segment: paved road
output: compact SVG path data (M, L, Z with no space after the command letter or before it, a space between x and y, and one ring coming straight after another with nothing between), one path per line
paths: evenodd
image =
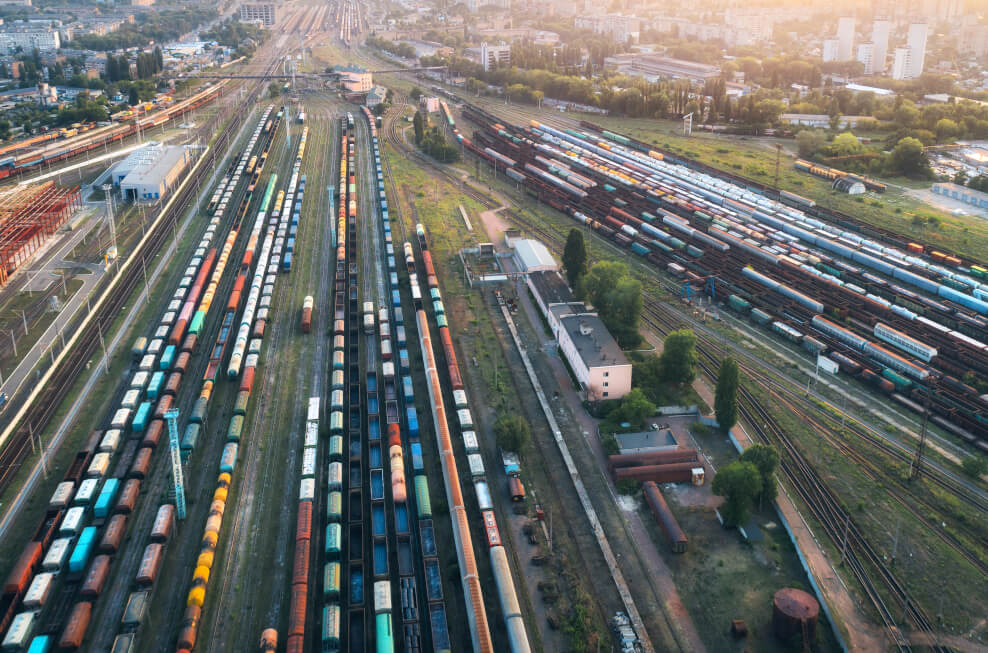
M33 347L23 357L15 369L4 380L0 388L0 392L6 393L8 397L14 397L41 359L58 339L65 326L74 320L78 311L103 277L104 272L99 268L88 274L79 275L84 284L63 307L54 321L38 339ZM54 272L56 268L76 265L64 259L87 234L94 224L98 223L98 218L91 218L79 229L74 231L46 260L24 272L21 291L31 287L35 290L44 290L54 278L59 278ZM39 285L39 281L46 282L43 289Z

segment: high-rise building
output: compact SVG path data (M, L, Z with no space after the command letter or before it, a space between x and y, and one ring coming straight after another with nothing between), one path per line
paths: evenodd
M853 48L855 32L855 18L846 16L839 19L837 37L839 42L838 53L838 61L847 61L853 59Z
M972 55L976 57L982 57L988 55L988 24L967 24L962 27L957 34L958 43L957 46L959 52L966 55Z
M900 47L895 49L892 73L893 79L900 80L910 79L911 61L911 52L909 47Z
M839 41L836 39L827 39L823 41L822 54L822 58L824 62L832 62L838 60L839 46Z
M489 45L486 41L481 43L480 56L482 67L486 71L499 67L510 65L510 53L511 49L510 45L503 43L495 45Z
M885 72L888 52L888 41L890 29L890 22L888 18L881 17L874 20L871 41L873 45L872 58L872 64L873 74L881 74Z
M869 75L874 74L874 43L870 42L866 42L858 45L857 52L857 61L861 62L864 66L864 74Z
M927 43L928 27L927 23L914 23L909 26L907 41L907 46L910 51L910 78L919 78L923 72L925 64L925 55Z

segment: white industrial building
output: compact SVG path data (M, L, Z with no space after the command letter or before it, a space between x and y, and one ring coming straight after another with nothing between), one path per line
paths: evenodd
M526 273L556 271L560 268L549 251L540 241L528 239L513 240L514 256L515 262L519 270Z
M133 152L113 169L112 178L114 185L119 187L124 198L141 202L153 202L159 200L180 183L181 176L192 160L192 152L184 146L166 146L158 142L153 142Z
M577 379L586 398L591 401L621 398L631 390L632 366L595 311L583 303L576 301L563 279L557 271L534 271L526 275L526 281L562 352Z

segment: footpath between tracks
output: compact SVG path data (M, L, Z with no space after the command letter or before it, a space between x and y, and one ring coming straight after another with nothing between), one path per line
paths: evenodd
M501 303L500 308L517 349L559 450L573 482L583 508L608 567L635 632L642 644L645 653L654 653L654 650L632 596L594 509L590 501L589 496L556 421L528 355L522 344L517 330L506 306Z

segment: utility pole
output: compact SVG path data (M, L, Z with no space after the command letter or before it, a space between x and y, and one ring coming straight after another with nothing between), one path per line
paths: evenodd
M777 143L776 146L777 150L777 154L775 164L775 178L774 185L776 189L779 189L780 165L781 153L782 147L780 143Z
M921 431L920 438L915 457L911 465L909 479L910 482L919 479L922 473L922 469L925 452L925 445L927 434L930 411L930 405L931 395L937 387L935 379L927 390L924 405L923 421Z

